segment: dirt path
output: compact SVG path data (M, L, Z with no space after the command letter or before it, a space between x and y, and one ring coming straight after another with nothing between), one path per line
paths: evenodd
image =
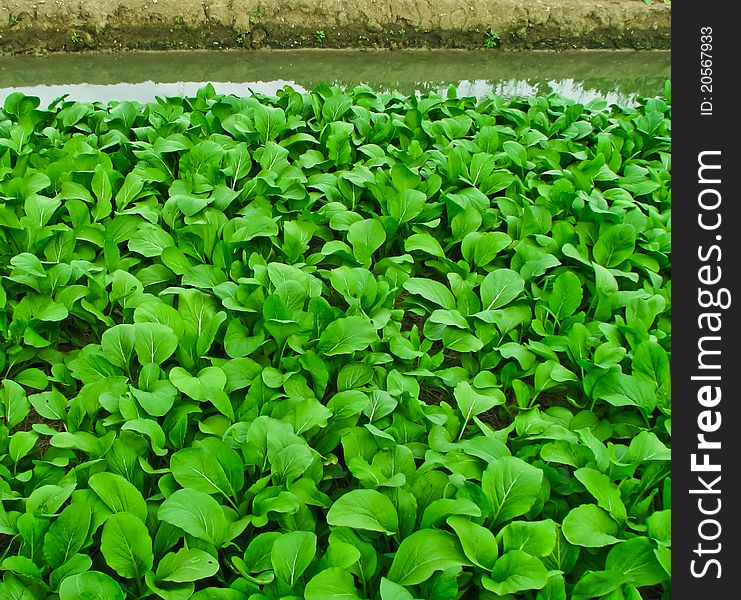
M246 47L296 48L301 47L397 48L406 47L461 48L498 47L504 49L540 48L551 49L582 48L669 48L671 43L671 6L660 0L648 4L641 0L289 0L19 0L0 0L0 54L39 53L58 51Z

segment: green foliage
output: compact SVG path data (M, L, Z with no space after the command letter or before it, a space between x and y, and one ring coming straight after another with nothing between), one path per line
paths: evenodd
M322 86L304 95L287 86L274 97L218 96L209 85L192 98L160 98L153 102L76 103L61 99L44 110L36 98L11 93L0 110L0 456L1 598L325 599L636 598L650 586L669 586L671 557L670 438L671 428L670 331L671 107L665 99L645 99L633 107L575 104L556 95L515 100L378 94L363 86L348 91Z
M483 45L487 48L493 48L497 47L501 39L499 34L493 30L489 30L485 35Z

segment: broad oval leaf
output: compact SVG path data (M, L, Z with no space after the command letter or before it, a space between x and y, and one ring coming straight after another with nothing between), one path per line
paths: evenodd
M244 485L244 469L240 458L236 451L222 441L216 438L209 437L202 440L195 446L183 449L175 453L171 458L170 465L174 478L181 486L210 494L218 493L227 498L234 498Z
M446 286L441 283L431 279L411 278L404 282L403 286L405 290L411 294L419 295L426 300L435 304L445 309L456 309L456 300L452 293Z
M487 589L501 596L529 590L537 590L545 587L548 577L546 568L540 560L521 550L512 550L502 555L496 562L490 576L482 576L482 585Z
M341 526L370 531L376 531L391 535L397 532L399 524L397 512L391 500L383 494L375 490L358 490L350 491L340 496L330 508L327 514L327 524L335 526Z
M357 592L352 574L345 569L337 567L332 567L322 571L316 575L307 583L304 596L306 600L361 600Z
M113 327L105 331L101 337L101 349L106 359L114 365L126 369L128 369L134 348L135 340L135 326L131 324L121 324Z
M669 578L667 573L658 560L655 553L655 544L645 537L635 537L614 546L608 554L605 564L606 569L615 571L627 576L635 586L640 587L656 585L665 581Z
M330 323L322 333L317 344L317 351L326 356L331 356L343 354L349 354L353 352L363 350L378 340L376 329L372 322L366 318L358 316L351 316L338 319Z
M220 547L226 537L228 524L222 507L215 499L206 493L190 489L184 489L173 492L160 506L158 512L158 518L198 538Z
M146 526L137 516L126 512L120 512L109 516L104 525L101 540L101 551L106 560L107 565L114 570L123 578L140 578L152 568L154 560L152 548L152 541Z
M471 565L455 536L437 529L422 529L411 534L402 541L395 555L387 576L389 580L404 586L420 584L428 579L437 571Z
M162 557L157 567L157 580L164 581L182 583L195 581L215 575L219 569L219 561L209 553L197 548L183 548L176 552L171 552Z
M100 472L91 476L88 481L89 486L110 510L115 513L126 512L134 515L144 523L147 517L147 505L140 491L130 482L118 474L107 472Z
M542 483L544 472L539 469L516 457L509 456L503 457L489 465L482 477L482 487L484 492L490 499L493 507L492 518L495 524L502 523L528 512L537 499Z
M556 545L557 537L557 530L554 521L549 519L535 522L516 520L508 524L502 531L502 537L505 551L522 550L533 556L547 556L552 553Z
M273 543L271 551L271 561L276 577L291 587L295 585L298 579L308 567L313 559L316 552L317 537L313 532L301 531L293 531L282 535Z
M588 547L604 547L620 541L615 536L618 529L617 523L613 520L605 510L593 504L583 504L571 510L564 519L562 528L565 538L573 545Z
M134 323L135 343L135 350L140 364L145 365L149 363L162 364L174 353L178 345L178 339L174 331L170 328L164 325L157 323Z
M632 256L635 250L636 234L635 228L632 225L624 223L610 225L606 232L599 237L594 245L593 252L595 261L604 267L611 268L615 267Z
M617 521L622 522L627 519L627 512L618 488L607 476L594 469L585 467L576 470L574 473L575 477L581 482L597 501L598 506L608 511Z
M511 302L521 294L524 290L525 282L522 276L518 273L510 269L500 268L489 273L482 282L480 286L480 291L483 308L483 310L492 310L503 307Z
M474 564L487 571L491 571L498 556L498 545L495 537L491 530L473 522L467 518L455 515L448 517L447 522L456 533L466 556Z
M96 571L87 571L87 572L76 574L66 578L62 582L59 589L59 596L60 600L124 600L126 596L118 583L111 577L103 573Z
M44 538L43 553L48 565L53 568L59 567L66 562L82 548L87 538L92 516L88 505L81 503L75 503L67 506L51 524Z

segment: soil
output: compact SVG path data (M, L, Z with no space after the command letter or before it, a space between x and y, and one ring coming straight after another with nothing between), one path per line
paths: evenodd
M671 4L656 0L650 5L641 0L363 0L155 0L0 0L0 54L35 54L60 51L106 50L148 50L243 47L248 48L287 48L310 47L347 48L480 48L486 45L504 49L632 48L641 49L669 49L671 44Z

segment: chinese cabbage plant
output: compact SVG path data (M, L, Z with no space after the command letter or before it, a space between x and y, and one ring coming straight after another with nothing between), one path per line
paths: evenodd
M382 600L430 599L631 600L669 595L671 546L670 445L670 350L671 100L643 99L633 107L575 103L557 95L508 100L375 93L363 85L349 91L323 86L304 94L285 86L275 97L219 95L208 85L194 97L104 104L57 100L44 110L37 98L11 93L0 111L0 562L2 599L87 598Z

